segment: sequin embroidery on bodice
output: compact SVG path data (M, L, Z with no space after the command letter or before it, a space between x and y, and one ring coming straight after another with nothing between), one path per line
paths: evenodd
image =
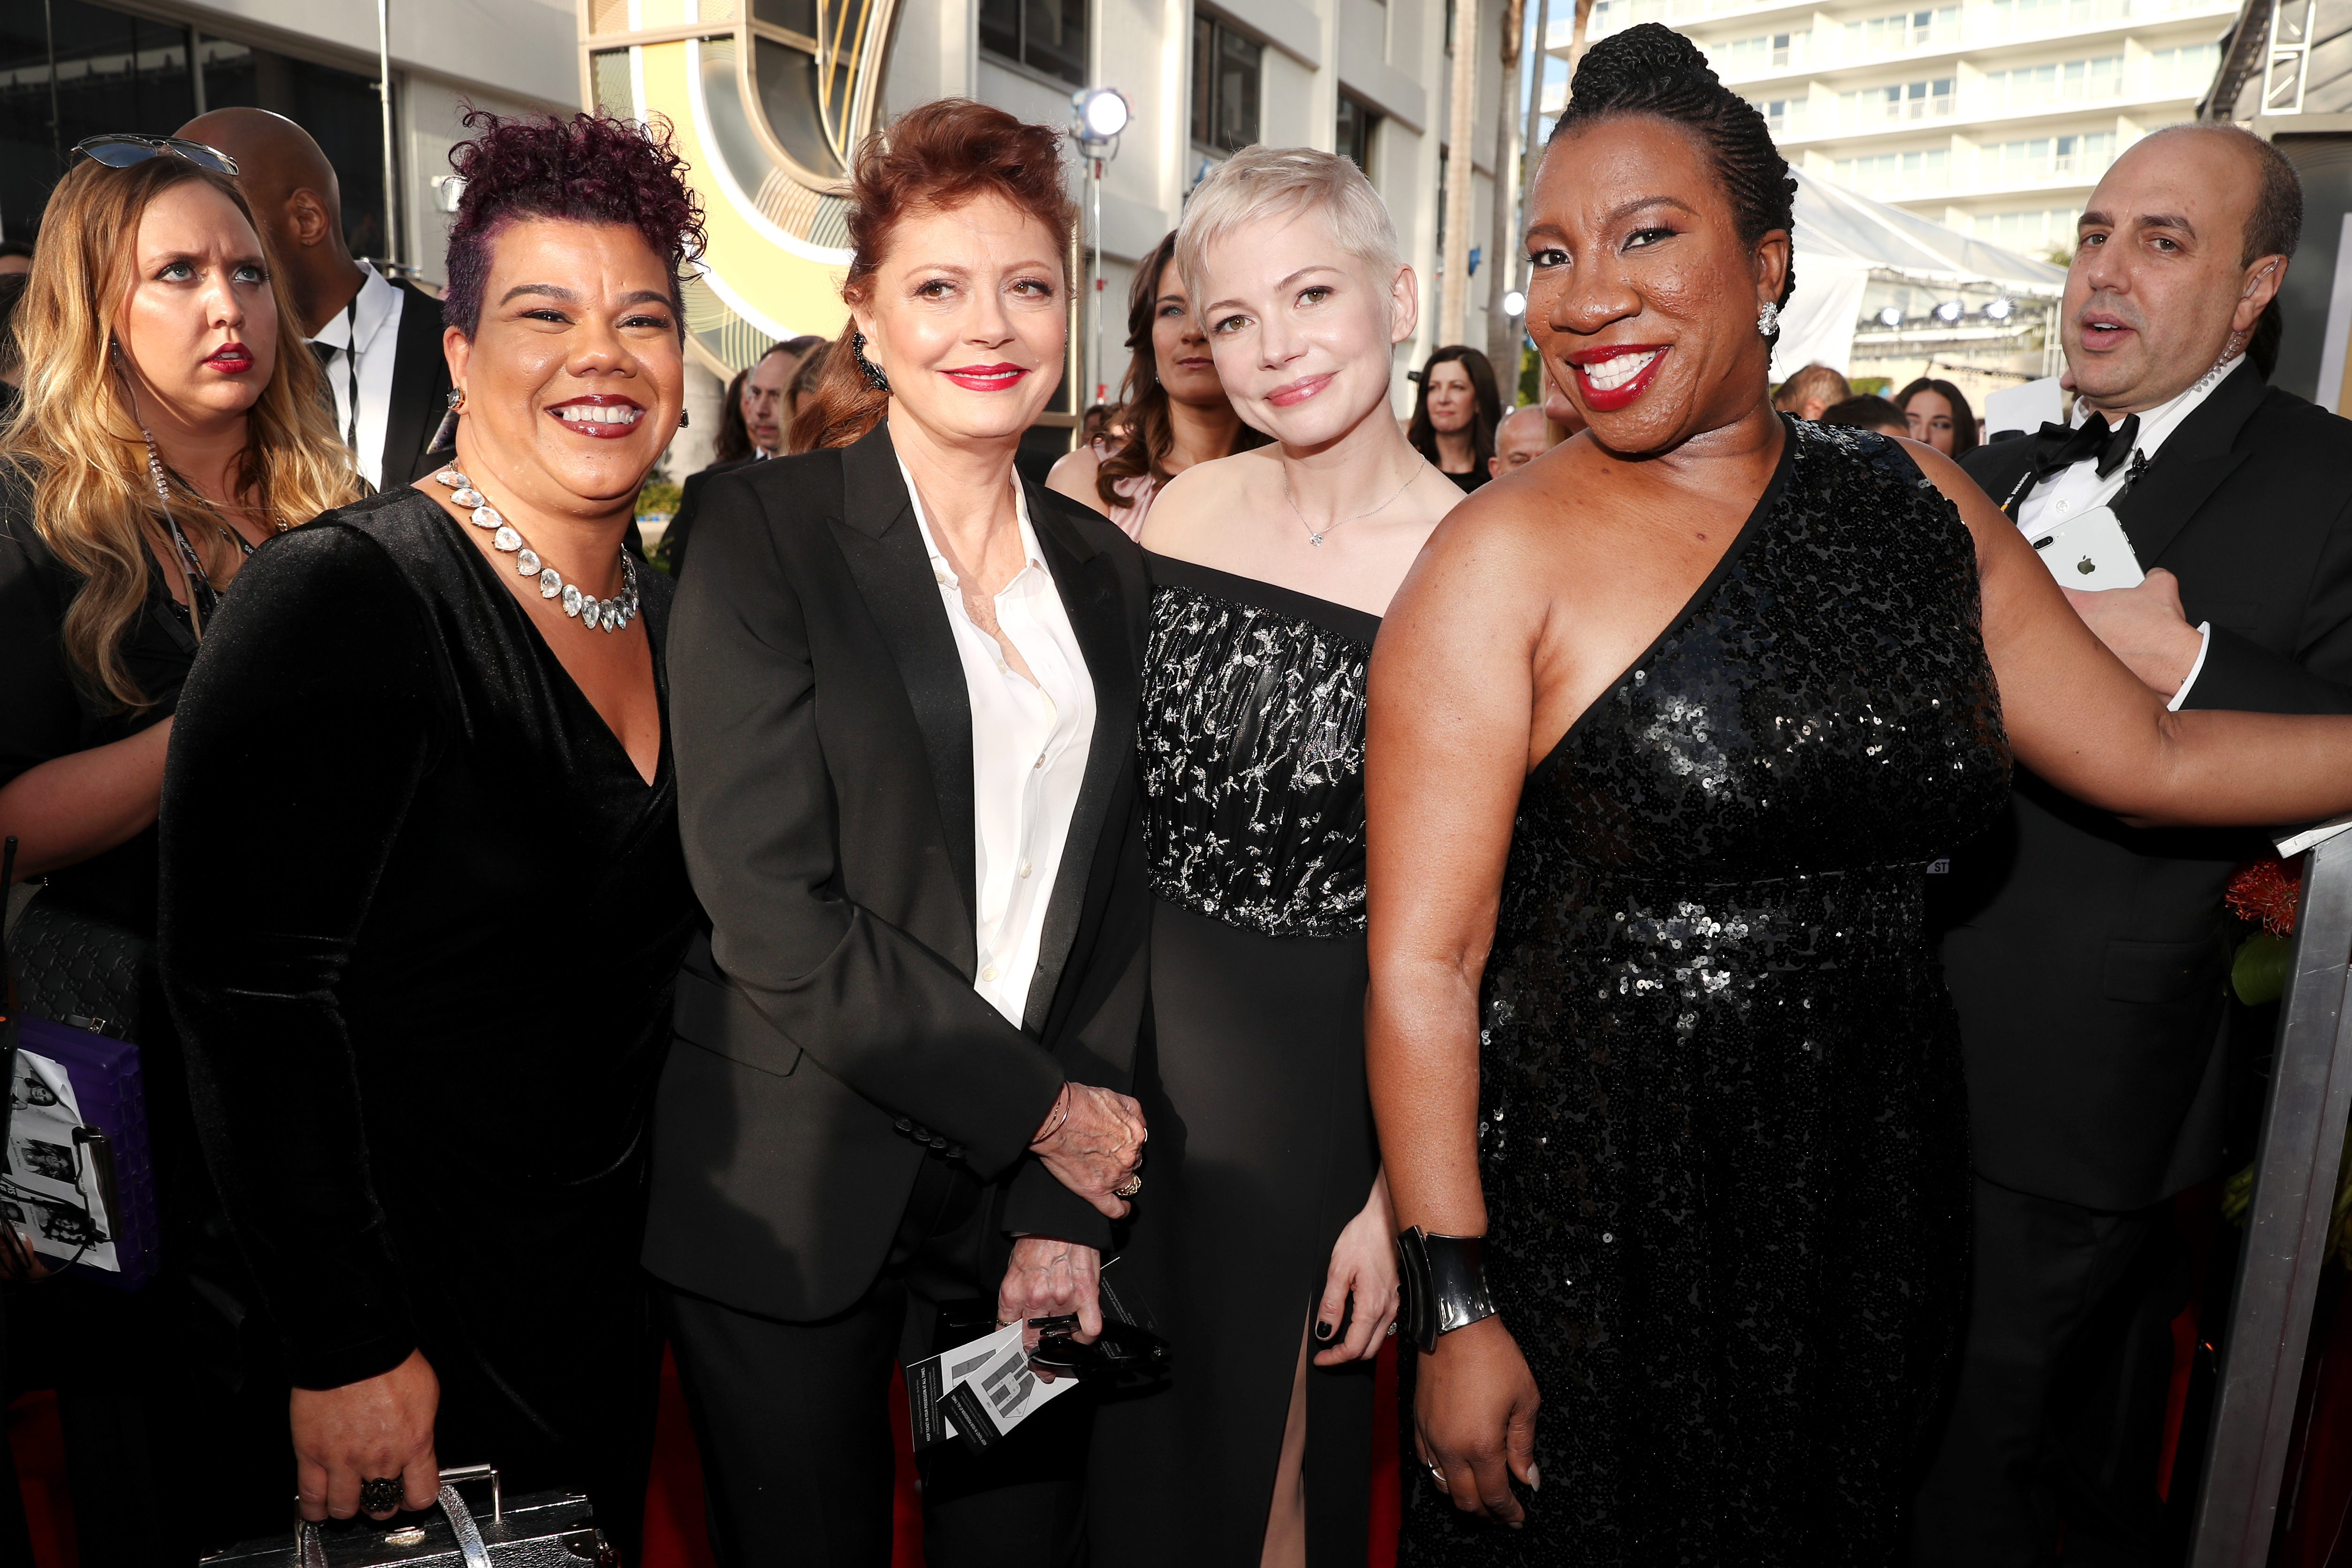
M1360 611L1209 568L1157 555L1150 557L1154 590L1139 739L1147 814L1147 858L1151 886L1160 897L1260 934L1334 936L1364 931L1363 741L1367 668L1378 619Z

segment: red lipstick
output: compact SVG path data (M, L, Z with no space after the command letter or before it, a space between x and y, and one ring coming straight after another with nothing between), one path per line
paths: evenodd
M1626 407L1644 393L1654 379L1670 346L1660 344L1613 344L1577 350L1566 356L1587 407L1593 412L1610 412Z
M960 387L979 392L998 392L1011 389L1030 373L1027 368L1005 363L984 365L971 365L942 370L941 374Z
M242 374L254 368L255 362L251 351L240 342L232 341L221 345L202 363L226 374Z

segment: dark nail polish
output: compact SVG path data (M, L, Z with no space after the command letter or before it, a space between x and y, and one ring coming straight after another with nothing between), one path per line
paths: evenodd
M1327 1342L1332 1338L1336 1331L1334 1325L1325 1322L1318 1322L1315 1327L1315 1336L1318 1342Z

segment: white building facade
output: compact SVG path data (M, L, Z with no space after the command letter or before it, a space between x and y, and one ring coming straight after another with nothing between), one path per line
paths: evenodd
M1704 46L1725 81L1761 107L1789 160L1814 174L2026 255L2072 250L2074 223L2098 177L2121 152L2148 132L2190 120L2215 74L2221 39L2237 16L2238 0L1918 0L1899 8L1886 0L1600 0L1589 26L1594 39L1640 22L1664 22ZM1566 56L1571 0L1555 0L1547 49ZM1556 65L1549 97L1565 97Z
M1116 399L1126 365L1126 301L1133 268L1181 218L1185 197L1213 163L1255 142L1350 153L1387 200L1423 296L1422 328L1395 357L1398 405L1410 406L1406 373L1441 342L1436 294L1449 88L1448 0L578 0L582 96L615 113L668 116L712 177L701 195L716 214L708 287L688 300L703 396L782 336L837 333L845 316L836 290L849 257L838 226L839 193L858 137L900 110L938 97L970 96L1039 123L1069 124L1075 91L1114 87L1132 104L1133 119L1102 163L1097 234L1088 163L1070 145L1071 190L1085 215L1081 274L1090 276L1098 246L1103 285L1097 295L1084 276L1076 364L1052 418L1066 422L1088 402ZM1469 0L1477 21L1472 245L1483 247L1491 223L1495 118L1507 86L1498 61L1502 0ZM1484 343L1488 271L1476 271L1460 341Z

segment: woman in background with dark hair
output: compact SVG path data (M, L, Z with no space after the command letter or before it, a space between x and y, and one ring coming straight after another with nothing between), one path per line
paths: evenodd
M1138 266L1130 293L1126 345L1132 351L1117 419L1125 431L1118 439L1084 444L1055 464L1047 486L1106 514L1131 537L1139 537L1154 497L1170 480L1193 465L1265 445L1270 437L1241 421L1225 393L1174 261L1175 231L1171 231Z
M743 409L743 393L750 373L748 369L738 372L729 384L722 401L719 428L713 444L710 462L699 473L747 461L754 455Z
M1930 447L1956 461L1974 451L1979 444L1977 419L1964 394L1950 381L1921 377L1909 384L1892 401L1906 417L1908 437Z
M1415 405L1407 437L1426 459L1465 492L1475 490L1491 478L1489 461L1495 451L1495 433L1503 415L1492 362L1478 349L1455 343L1434 350L1421 374Z
M460 401L454 468L322 516L256 555L217 618L181 699L163 802L163 959L215 1177L287 1358L298 1506L310 1520L429 1506L439 1458L495 1462L510 1489L582 1489L625 1559L634 1557L649 1449L657 1339L638 1267L653 1081L668 1038L671 982L696 910L679 848L663 659L669 584L624 551L634 497L679 422L685 365L678 267L700 247L700 216L671 150L631 122L582 114L569 121L472 114L453 162L467 184L449 242L445 348Z

